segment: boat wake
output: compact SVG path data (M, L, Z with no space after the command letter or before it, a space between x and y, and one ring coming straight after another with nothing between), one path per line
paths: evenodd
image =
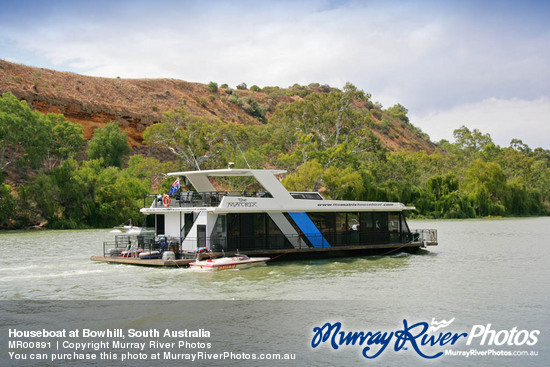
M61 278L69 277L99 273L103 272L103 270L77 270L75 271L66 271L59 273L50 273L46 274L42 273L22 275L13 276L9 276L0 278L0 282L7 282L16 280L33 279ZM14 270L13 268L9 270Z

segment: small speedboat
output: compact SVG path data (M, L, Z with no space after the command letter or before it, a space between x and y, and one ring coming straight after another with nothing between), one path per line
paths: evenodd
M231 257L224 257L215 259L199 260L198 259L194 262L190 263L189 266L196 269L215 270L220 270L243 269L262 264L269 260L269 257L253 257L251 258L246 255L242 254L237 254Z
M128 224L122 224L118 226L113 227L113 229L110 233L115 233L134 234L138 234L142 231L142 227L135 226L133 225L131 220L129 220Z

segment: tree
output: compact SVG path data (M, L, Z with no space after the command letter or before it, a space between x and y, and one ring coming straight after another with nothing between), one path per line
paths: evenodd
M192 116L186 111L180 108L176 111L171 110L165 113L161 122L148 127L143 134L145 143L149 145L154 145L164 147L170 150L181 160L183 165L189 169L195 168L199 169L204 168L204 163L216 164L213 160L219 157L225 148L228 138L228 133L231 126L216 119L209 120L202 117Z
M461 128L454 130L453 135L456 141L455 145L469 154L472 154L481 151L483 147L493 142L489 134L483 134L477 129L470 131L467 127L463 126Z
M11 194L11 187L4 183L3 171L0 171L0 228L7 228L10 226L13 219L12 217L15 211L16 204L16 200Z
M459 190L459 185L458 180L452 173L445 175L436 175L431 177L427 180L426 185L427 189L438 199L453 192Z
M386 154L385 160L379 161L373 168L373 172L381 184L385 184L389 182L405 182L409 185L416 185L420 184L420 177L418 174L418 160L413 155L402 152L393 152Z
M467 192L471 195L474 207L478 216L497 215L501 215L505 214L505 209L503 204L506 196L506 177L501 167L498 163L490 162L485 162L481 159L477 159L470 164L466 173L465 183Z
M358 166L360 161L365 161L365 153L383 151L380 141L369 128L369 113L355 106L365 105L368 100L367 96L349 83L344 87L344 91L333 91L327 94L314 93L299 101L281 106L275 113L271 119L272 123L285 132L283 145L288 153L282 154L279 160L289 166L296 166L307 162L312 159L316 159L325 168L338 162L351 164L353 160Z
M47 172L43 172L36 176L29 185L21 187L19 196L24 200L25 215L29 217L30 221L46 220L49 228L109 227L131 219L138 224L144 216L138 212L143 203L143 196L150 191L151 180L134 173L149 170L146 166L155 162L150 162L146 159L138 159L134 160L132 169L122 170L115 166L103 167L103 159L86 161L80 164L73 160L66 160L60 165Z
M521 140L519 139L515 139L515 138L511 140L510 144L510 148L514 149L526 155L530 155L532 152L531 148Z
M387 109L386 112L390 114L392 116L406 123L410 122L409 121L409 118L407 116L408 111L405 107L400 104L397 104Z
M20 101L11 93L4 93L0 99L0 169L3 169L9 165L17 161L34 166L38 165L42 162L49 139L45 121L46 117L39 113L32 110L25 101Z
M70 122L61 114L60 115L49 113L47 117L48 130L50 131L50 143L46 150L46 167L48 170L60 164L65 160L74 158L82 149L85 143L85 139L83 136L83 131L81 126Z
M109 166L122 167L123 161L123 157L131 152L131 150L126 137L126 133L121 132L117 122L111 122L102 129L97 129L94 134L88 145L88 157L91 159L98 159L102 158L104 166Z
M335 167L331 167L323 172L322 181L326 189L325 195L327 199L346 200L355 200L363 195L366 189L361 172L349 167L342 169Z
M288 174L282 181L284 186L293 191L306 191L310 192L317 191L321 188L323 169L322 165L316 160L312 160L305 163L298 167L295 173Z
M17 161L24 165L29 165L34 168L39 168L43 163L48 170L59 164L64 160L74 157L84 146L85 141L81 127L66 120L62 114L49 114L45 115L32 110L25 101L19 101L12 93L5 93L0 99L0 168L4 168Z

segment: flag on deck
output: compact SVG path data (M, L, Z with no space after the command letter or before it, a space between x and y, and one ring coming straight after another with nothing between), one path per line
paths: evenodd
M180 182L178 177L171 187L169 193L170 196L174 195L180 188Z

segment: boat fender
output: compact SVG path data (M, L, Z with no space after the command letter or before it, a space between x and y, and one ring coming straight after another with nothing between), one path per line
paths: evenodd
M169 207L171 202L171 199L169 195L165 194L164 193L162 200L162 202L165 207Z

